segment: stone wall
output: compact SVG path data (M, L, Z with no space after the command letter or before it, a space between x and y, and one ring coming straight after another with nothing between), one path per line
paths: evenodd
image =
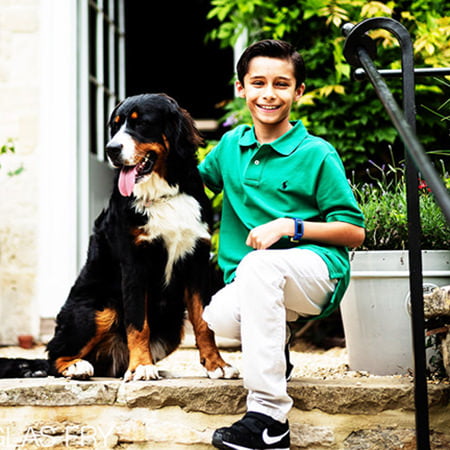
M16 343L18 334L30 334L37 335L39 317L35 307L36 301L37 250L38 210L38 158L37 149L39 137L40 79L39 54L39 0L0 0L0 145L4 145L8 138L13 138L16 151L15 155L1 157L0 182L0 314L2 318L0 326L0 344ZM23 166L24 170L20 175L9 177L7 172Z

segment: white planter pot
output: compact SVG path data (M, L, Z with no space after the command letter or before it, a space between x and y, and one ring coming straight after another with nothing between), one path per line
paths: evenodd
M350 284L341 304L341 308L350 368L354 370L367 371L376 375L404 374L413 369L413 350L410 306L408 251L359 251L354 253L351 263L352 271ZM422 251L423 281L425 290L450 284L450 251L444 250Z

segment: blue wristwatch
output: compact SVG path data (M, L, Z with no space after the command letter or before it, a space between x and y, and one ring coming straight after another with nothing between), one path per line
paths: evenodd
M291 242L299 242L303 236L304 232L304 221L301 219L297 218L293 218L294 222L295 222L294 231L294 236L290 238Z

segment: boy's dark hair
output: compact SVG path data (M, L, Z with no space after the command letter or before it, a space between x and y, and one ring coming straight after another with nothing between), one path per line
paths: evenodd
M244 84L244 78L248 71L248 69L251 59L260 56L281 59L291 61L293 65L296 82L296 88L300 86L305 80L306 74L304 61L302 57L291 44L284 41L267 39L253 43L242 54L237 64L237 71L238 79L243 86Z

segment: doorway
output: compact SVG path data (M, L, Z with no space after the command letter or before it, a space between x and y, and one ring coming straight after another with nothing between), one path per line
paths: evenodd
M232 83L233 69L233 49L221 49L218 42L205 41L205 37L216 24L206 18L208 12L211 8L210 0L192 0L183 2L175 1L156 2L144 1L125 2L126 94L131 95L148 92L163 92L174 98L181 106L189 111L203 135L209 138L217 138L220 134L216 121L224 114L219 106L226 100L233 98L234 92Z

